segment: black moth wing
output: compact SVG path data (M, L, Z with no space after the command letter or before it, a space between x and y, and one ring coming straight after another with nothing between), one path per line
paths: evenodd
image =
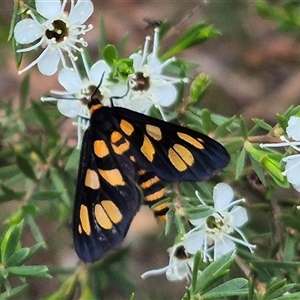
M230 157L226 149L219 143L206 135L182 126L157 119L120 107L112 107L112 113L115 119L117 119L119 124L128 123L132 125L134 129L132 132L126 130L126 126L120 126L120 129L129 141L132 146L132 150L140 167L151 168L160 179L171 182L176 181L202 181L207 179L226 166L230 162Z
M92 114L90 127L85 132L82 144L81 155L77 183L73 221L73 237L76 252L79 258L85 262L92 262L97 260L111 250L117 247L124 239L133 218L139 209L142 201L142 196L136 182L138 178L136 166L126 155L117 155L112 149L109 135L101 129L101 123L96 128L93 124L93 116ZM100 158L94 153L94 142L97 140L103 140L109 151L107 156ZM108 181L104 179L103 174L98 170L117 170L119 173L119 184L114 176L109 176ZM100 108L99 113L103 113ZM98 113L98 109L94 114Z

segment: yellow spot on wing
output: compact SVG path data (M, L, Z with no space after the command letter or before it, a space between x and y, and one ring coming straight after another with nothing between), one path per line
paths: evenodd
M81 224L81 226L84 232L88 235L90 235L91 231L91 229L89 220L89 216L87 207L85 205L81 204L80 207L80 211L79 215Z
M203 141L200 139L197 140L195 139L191 136L187 134L181 132L177 132L178 137L185 141L197 148L200 149L204 149L204 147L202 143L199 141Z
M80 224L78 226L78 230L79 234L82 234L82 228Z
M121 155L125 152L130 148L130 145L128 141L126 139L125 142L119 145L116 145L112 144L112 147L115 153Z
M182 171L186 170L187 168L186 164L185 164L177 153L171 148L170 148L168 152L168 156L170 160L173 165L177 170Z
M113 144L117 143L121 138L122 140L122 136L121 133L117 132L119 131L114 131L113 133L112 131L111 137L111 141Z
M100 140L96 140L94 143L94 152L99 158L103 158L108 155L109 155L109 150L105 142L106 141Z
M107 230L108 230L112 229L113 225L107 214L101 204L96 204L94 209L95 217L97 221L100 226L101 227Z
M120 123L120 126L123 132L128 136L130 136L134 131L134 127L130 123L123 119L122 119Z
M100 174L110 185L114 186L125 185L125 183L121 174L119 170L115 168L115 169L108 170L104 170L98 169Z
M96 171L89 169L86 170L85 183L83 184L88 187L95 190L100 188L100 184L99 180L98 175L96 172Z
M179 154L181 158L188 166L192 166L194 162L194 157L190 151L186 148L183 146L179 144L175 144L173 147L174 150Z
M112 201L108 200L103 200L101 203L102 206L112 222L115 224L119 223L122 219L122 215L119 209L118 208Z
M140 149L141 151L147 159L151 162L152 162L154 158L155 150L150 140L149 139L146 135L144 135L144 139L143 144Z
M158 141L162 139L162 135L161 131L159 127L153 125L147 124L146 126L146 130L149 135L154 139Z

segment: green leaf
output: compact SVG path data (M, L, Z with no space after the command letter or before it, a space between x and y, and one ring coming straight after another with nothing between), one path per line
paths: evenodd
M221 33L217 30L212 27L214 26L207 26L205 23L201 22L196 24L191 28L184 33L178 41L174 43L173 47L166 52L161 57L162 61L174 56L183 51L193 46L201 43Z
M56 140L58 140L60 137L58 133L56 128L53 123L49 118L45 111L42 107L40 103L35 101L32 101L31 103L31 107L35 115L40 122L47 131L49 132L50 136Z
M218 128L214 131L215 136L220 137L225 136L228 132L228 127L235 121L236 117L234 116L230 118L225 120L222 124L220 124Z
M4 292L0 294L0 299L11 299L9 298L14 297L18 295L23 291L24 291L25 288L27 288L28 284L24 284L22 285L21 285L17 287L13 288L8 291ZM16 297L15 299L17 299Z
M7 271L11 274L19 276L30 277L38 277L51 278L51 277L48 273L48 267L43 265L38 265L40 266L27 266L9 267L8 266Z
M261 128L264 129L269 132L272 131L273 128L263 120L255 118L253 118L252 121Z
M236 296L247 295L248 293L248 282L246 279L242 278L235 278L217 286L204 294L201 295L201 299L205 300L208 299L217 299L224 298L232 296Z
M208 133L212 132L212 128L213 128L212 124L211 115L209 111L210 110L204 109L203 109L201 113L201 117L203 126L204 133L208 134Z
M229 272L229 268L233 262L233 260L232 253L231 252L222 256L217 260L213 262L205 268L202 272L198 277L197 286L195 290L198 293L202 294L209 291L212 284L215 284L218 280L224 276Z
M6 265L8 266L6 267L18 266L22 264L26 261L26 258L30 252L30 250L27 246L26 248L22 248L18 250L8 259Z
M1 261L2 263L6 263L16 250L18 243L19 243L23 228L23 222L20 223L16 225L12 225L9 227L7 229L2 236L1 241L1 248L0 246L1 252Z
M250 160L251 163L256 174L263 185L266 186L266 181L264 172L260 164L251 156L249 156Z
M268 300L268 299L272 299L274 298L273 295L278 290L283 287L286 283L286 280L285 279L274 283L269 287L268 288L266 292L263 296L263 299ZM280 296L282 295L277 295Z
M34 219L31 215L28 215L26 218L27 223L29 226L34 238L38 244L44 245L43 246L43 248L46 248L46 244L42 234Z
M27 159L21 155L17 154L16 155L16 163L20 170L21 170L23 174L32 180L36 181L37 179L34 170L30 164L28 157Z
M23 111L24 112L26 105L26 101L28 97L30 84L30 75L28 74L27 73L22 81L20 91L21 91L20 96L19 108L19 112L20 112L22 116Z
M204 74L199 74L191 84L190 91L190 101L189 103L193 105L200 103L200 102L208 90L209 87L211 82L209 76Z
M80 155L80 151L76 148L74 148L74 149L69 157L69 158L66 164L65 169L67 171L79 170L78 169Z
M245 139L243 140L247 140L248 136L248 132L246 123L243 117L241 115L239 119L240 123L240 132L241 136Z
M238 157L236 165L236 175L235 179L238 179L243 173L245 165L246 151L244 147L241 151L239 156Z
M109 66L113 66L118 59L118 53L116 47L113 45L109 44L103 49L102 54L103 58L105 61Z

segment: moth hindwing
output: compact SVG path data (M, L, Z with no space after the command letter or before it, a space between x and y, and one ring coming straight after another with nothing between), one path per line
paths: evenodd
M78 176L73 221L73 236L75 249L80 259L86 262L92 262L99 259L122 242L135 215L138 211L143 199L151 207L163 199L165 195L165 189L162 181L174 182L179 181L200 181L205 180L226 166L229 161L229 156L224 147L214 140L203 134L184 127L166 122L124 108L102 106L99 101L92 99L90 105L90 124L84 135L82 145ZM163 217L168 210L167 203L162 201L162 204L158 205L153 209L156 216Z

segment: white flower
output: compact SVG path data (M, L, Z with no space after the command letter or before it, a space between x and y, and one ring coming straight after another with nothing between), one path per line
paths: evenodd
M284 142L282 143L263 144L259 145L263 148L266 147L291 147L299 153L299 154L289 155L281 160L286 163L285 170L282 174L286 176L288 180L297 191L300 192L300 149L298 146L300 146L300 117L295 116L291 116L288 122L288 127L287 125L286 131L288 138L295 141L288 140L284 135L279 138Z
M49 1L41 0L35 0L36 10L45 21L38 21L42 18L37 19L31 10L27 12L32 18L24 19L17 23L14 29L14 37L19 44L27 44L32 43L38 40L38 42L32 46L24 49L18 50L18 52L28 52L41 46L44 50L39 57L22 70L19 71L19 75L37 64L39 71L45 75L53 75L57 70L60 59L65 68L66 64L63 52L67 52L71 60L75 61L77 58L71 51L82 51L76 44L78 43L86 48L87 44L80 35L84 35L88 31L92 29L92 25L86 26L82 24L89 18L93 11L93 3L89 0L78 0L74 6L74 0L71 0L71 6L69 14L64 11L67 1L53 0Z
M236 205L245 199L241 199L231 202L235 196L230 186L224 183L220 183L215 186L213 193L214 206L215 212L208 216L203 218L190 220L190 221L195 227L183 237L183 245L188 253L194 254L198 251L202 252L204 261L212 260L211 255L208 253L214 251L213 260L217 259L221 256L235 249L235 243L241 244L249 248L250 252L255 247L248 243L244 235L238 228L246 223L248 220L246 210L242 207ZM236 238L230 235L235 232L236 232L240 235L242 239ZM204 204L197 192L196 195L202 204Z
M58 81L64 87L66 91L51 91L52 94L57 95L57 97L43 97L42 101L57 101L57 106L60 113L70 118L77 118L77 122L75 124L78 128L78 147L80 147L83 133L89 124L89 114L87 106L83 102L84 99L89 97L97 92L96 90L99 85L99 93L94 96L98 97L101 102L109 102L108 76L111 70L104 60L98 60L90 69L84 55L81 56L84 64L85 70L87 77L82 78L80 75L75 63L73 63L73 68L64 68L59 72Z
M135 53L130 56L133 60L134 73L128 76L130 90L125 102L125 107L143 113L148 113L149 110L153 105L159 109L162 116L166 119L162 108L168 108L176 101L177 95L177 90L174 84L181 82L183 79L170 77L162 74L164 68L172 62L174 58L169 59L164 62L160 62L158 58L159 38L157 27L154 31L153 52L149 54L150 37L146 37L144 48L142 53Z
M165 267L160 269L148 271L141 275L142 279L144 279L150 276L157 275L166 274L167 279L170 281L179 281L185 279L188 281L192 278L191 268L192 270L194 260L194 256L193 256L186 252L181 242L180 244L175 244L172 248L168 249L169 255L170 256L169 260L169 264Z

